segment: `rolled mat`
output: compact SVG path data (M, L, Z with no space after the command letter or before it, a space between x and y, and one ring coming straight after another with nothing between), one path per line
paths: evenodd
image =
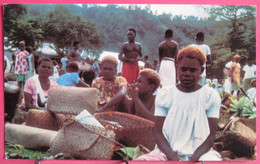
M55 113L74 114L79 114L82 110L86 109L89 113L94 114L97 109L97 102L98 90L95 88L82 88L74 87L61 86L57 87L54 87L49 90L47 105L47 109Z
M59 130L61 126L60 125L56 118L55 114L48 110L30 109L28 112L26 121L26 125L29 126L36 127L44 129L53 130L58 131Z
M50 148L52 138L57 134L57 131L48 130L44 129L37 128L23 125L13 124L5 124L5 141L7 141L14 144L18 144L22 145L27 148L31 148L35 149L40 148Z
M115 142L114 144L115 136L114 131L107 130L104 128L88 125L83 125L78 122L74 120L67 120L64 124L62 128L59 130L57 135L53 138L51 147L51 151L54 156L59 153L63 153L71 156L76 157L83 159L96 160L111 160L114 150Z
M154 122L134 115L125 113L117 112L100 112L102 113L98 113L94 114L94 116L104 127L108 126L112 126L114 131L115 131L116 137L116 141L127 146L131 147L135 147L140 144L144 146L150 150L153 150L155 145L154 130Z

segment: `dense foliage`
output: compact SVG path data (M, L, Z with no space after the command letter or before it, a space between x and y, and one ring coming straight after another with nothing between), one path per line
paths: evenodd
M184 17L182 16L174 16L170 14L163 14L159 15L152 11L149 4L145 8L141 8L136 5L130 5L127 7L123 7L116 5L110 5L104 6L87 4L80 6L70 4L64 5L56 5L50 4L40 5L35 4L33 5L6 5L4 12L4 33L15 45L20 40L24 40L32 46L36 48L43 42L49 42L53 43L58 51L62 51L67 49L71 49L73 41L78 40L82 43L83 48L97 56L104 50L119 52L122 43L127 40L126 33L128 28L134 28L138 31L136 40L142 44L144 55L148 55L151 60L158 60L158 46L160 42L164 40L164 33L166 29L171 28L174 30L174 38L179 44L180 48L184 47L195 42L195 36L197 32L202 31L205 33L205 43L209 45L211 49L214 62L213 69L214 74L218 77L222 77L222 72L214 70L222 70L225 63L229 60L233 53L238 53L243 56L245 60L248 56L255 57L256 53L256 10L255 6L239 6L235 5L229 6L222 6L216 5L209 8L199 8L208 12L210 17L204 19L193 16Z

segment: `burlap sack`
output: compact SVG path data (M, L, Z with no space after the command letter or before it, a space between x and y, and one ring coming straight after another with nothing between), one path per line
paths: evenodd
M26 125L29 126L36 127L44 129L53 130L58 131L60 128L61 127L59 123L56 118L55 114L47 110L31 109L28 112L26 121Z
M126 146L133 147L135 147L140 144L144 146L150 150L153 150L155 145L154 130L154 123L151 121L134 115L125 113L117 112L100 112L102 113L98 113L94 114L94 116L104 127L106 126L110 126L114 127L114 130L116 134L116 141ZM114 124L113 122L115 122L119 124L119 125Z
M74 114L79 114L82 110L86 109L89 113L94 114L97 109L97 102L98 90L95 88L83 88L73 87L62 86L58 87L54 87L49 90L47 106L47 109L55 113Z
M63 153L75 157L83 159L96 160L111 160L114 150L115 142L114 144L115 135L113 131L105 130L107 129L94 126L87 125L83 125L78 122L74 120L68 120L58 132L58 134L53 138L52 142L51 151L53 155L60 153Z
M5 127L5 141L7 141L14 144L20 144L27 148L31 148L35 149L40 148L50 148L52 138L57 134L57 131L48 130L44 129L37 128L23 125L13 124L6 124Z

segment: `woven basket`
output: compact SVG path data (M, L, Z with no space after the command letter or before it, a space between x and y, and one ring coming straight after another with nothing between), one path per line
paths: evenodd
M52 138L57 134L57 131L48 130L44 129L27 126L23 125L13 124L6 124L5 127L5 141L7 141L14 144L20 144L27 148L37 149L40 148L50 148Z
M144 146L150 150L153 150L155 145L154 130L154 124L152 121L130 114L118 112L100 112L102 113L98 113L94 114L94 117L104 126L112 126L116 134L116 141L127 146L131 147L135 147L140 144ZM120 126L115 125L108 121L110 121L117 122Z
M62 127L64 123L68 120L74 119L74 118L76 115L67 114L57 113L55 115L57 121L60 126L61 127Z
M26 125L29 126L36 127L44 129L53 130L58 131L59 130L61 126L60 125L56 119L54 114L47 110L31 109L28 112L26 121Z
M74 114L78 114L85 109L89 112L89 113L94 114L97 109L97 102L98 90L95 88L82 88L74 87L61 86L57 87L54 87L50 89L48 96L47 109L55 113Z
M88 125L83 125L78 122L74 120L69 120L64 123L63 127L59 130L57 135L53 138L52 142L51 151L53 155L60 153L64 153L64 154L79 158L85 159L96 160L110 160L113 154L115 143L114 144L115 136L114 131L107 131L106 129L94 126Z

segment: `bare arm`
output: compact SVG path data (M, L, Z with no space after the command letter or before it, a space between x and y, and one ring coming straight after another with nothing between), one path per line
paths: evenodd
M153 121L154 121L154 105L151 105L151 109L149 110L143 103L139 98L138 96L138 92L136 88L137 87L130 87L129 92L132 98L133 102L135 106L136 112L137 115L150 120ZM154 104L154 96L151 98L153 99L151 103Z
M125 44L123 44L120 51L119 56L118 55L119 60L123 62L126 61L125 57L123 57Z
M155 116L155 137L157 145L161 151L165 154L168 160L173 160L178 161L179 159L178 154L172 150L172 149L168 141L165 137L162 132L163 122L164 124L165 117L159 116Z
M218 119L216 118L208 118L209 126L210 130L210 134L209 135L202 145L199 146L196 150L193 155L190 159L192 161L198 161L200 157L204 154L209 151L213 144L215 140L215 136L218 125L217 122L218 124Z
M121 86L119 89L119 90L113 98L111 98L111 100L109 102L99 109L97 110L100 111L105 111L111 107L117 104L122 101L125 97L127 93L127 87L125 86Z
M79 83L75 85L78 87L90 87L90 86L81 80L78 82Z
M30 109L37 109L39 108L34 105L33 105L32 101L33 103L32 94L25 92L24 91L25 105L27 110Z

